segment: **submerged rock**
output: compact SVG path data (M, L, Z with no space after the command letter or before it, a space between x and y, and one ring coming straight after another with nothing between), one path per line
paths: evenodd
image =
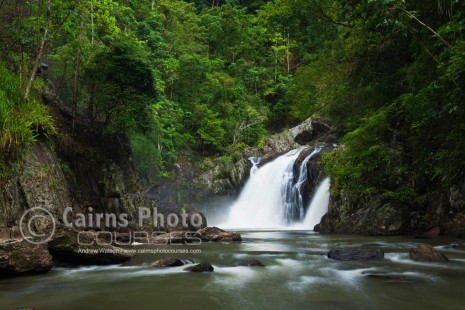
M160 259L152 263L152 267L159 267L157 268L164 267L172 267L183 266L184 264L180 259L172 257L167 257Z
M196 265L188 267L184 269L185 271L194 272L212 272L214 271L214 267L211 264L207 263L201 263Z
M367 273L363 273L367 278L376 279L391 283L407 283L412 282L412 280L402 275L395 274L391 274L384 272L371 272Z
M1 243L0 246L0 278L18 276L47 273L53 266L52 256L49 253L45 245L35 245L28 243L25 241L13 241L15 242Z
M265 267L265 265L260 261L256 259L243 259L245 260L241 260L238 264L238 266L255 267Z
M194 236L199 238L203 241L226 242L237 241L241 241L242 239L240 234L238 233L225 231L217 227L205 227L207 228L200 229Z
M330 250L327 255L327 257L334 260L345 261L369 260L380 260L384 259L384 252L380 250L347 250L338 249L334 250Z
M106 244L100 240L97 244L97 235L93 232L88 231L79 233L72 230L62 230L56 234L53 240L48 243L48 249L54 260L57 264L72 266L95 265L103 265L120 264L130 260L134 255L128 252L122 248Z
M447 257L443 254L439 252L431 246L427 244L418 244L416 248L414 248L410 249L409 254L410 259L417 261L436 262L445 262L449 261Z

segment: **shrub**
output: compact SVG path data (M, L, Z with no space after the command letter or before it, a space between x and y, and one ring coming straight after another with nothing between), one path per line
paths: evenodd
M36 140L37 136L41 133L46 134L55 134L55 127L52 117L49 115L47 107L38 102L37 99L32 97L27 101L23 99L23 91L19 86L19 78L13 73L6 69L4 65L0 63L0 151L3 161L17 157L20 153Z

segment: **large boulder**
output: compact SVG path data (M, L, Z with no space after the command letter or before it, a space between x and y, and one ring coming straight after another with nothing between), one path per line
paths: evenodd
M309 118L297 126L289 129L289 131L295 142L301 145L305 145L316 140L322 141L329 135L331 131L331 127L324 120L320 119L313 119Z
M53 266L52 256L49 253L45 245L34 245L25 241L13 240L1 243L0 244L0 278L16 276L20 276L47 273Z
M345 261L349 261L370 260L380 260L384 259L384 252L380 250L349 250L337 249L335 250L330 250L327 255L327 257L334 260Z
M417 261L434 262L445 262L449 261L447 257L443 254L439 252L431 246L427 244L418 244L416 248L414 248L410 249L409 254L410 259Z
M214 267L211 264L207 263L202 263L192 266L190 266L184 269L185 271L194 272L212 272L214 271Z
M73 230L64 229L58 232L55 236L48 244L48 249L55 262L60 265L72 266L95 265L103 265L120 264L130 260L134 255L126 251L125 249L108 244L107 240L98 239L98 235L94 232L88 231L79 233Z
M217 227L207 227L197 231L197 233L193 236L199 238L203 241L227 242L236 241L241 241L242 239L240 234L238 233L225 231Z

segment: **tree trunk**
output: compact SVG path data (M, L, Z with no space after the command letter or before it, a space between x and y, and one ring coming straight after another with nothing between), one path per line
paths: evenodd
M39 45L35 60L34 61L32 69L25 92L24 97L26 101L29 97L33 84L35 78L37 73L44 50L48 40L48 34L51 22L51 0L47 0L46 24L45 27L43 37Z
M19 47L20 61L18 73L19 73L19 87L21 88L23 84L23 67L24 63L23 52L23 44L21 40L19 40ZM23 9L23 5L22 0L18 0L16 1L17 7L17 12L18 20L20 23L21 25L22 21Z

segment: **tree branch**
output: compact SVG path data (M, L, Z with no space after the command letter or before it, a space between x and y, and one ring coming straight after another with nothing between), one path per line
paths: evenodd
M405 13L410 17L416 21L421 25L426 28L442 41L446 46L451 47L453 46L447 41L439 34L426 24L420 20L415 16L411 13L404 9L400 7L398 7L401 11Z
M29 79L24 95L24 99L27 100L30 94L33 84L35 78L40 64L40 61L42 57L48 38L48 34L51 23L51 0L47 0L47 1L46 23L43 37L39 45L36 57L33 66Z

